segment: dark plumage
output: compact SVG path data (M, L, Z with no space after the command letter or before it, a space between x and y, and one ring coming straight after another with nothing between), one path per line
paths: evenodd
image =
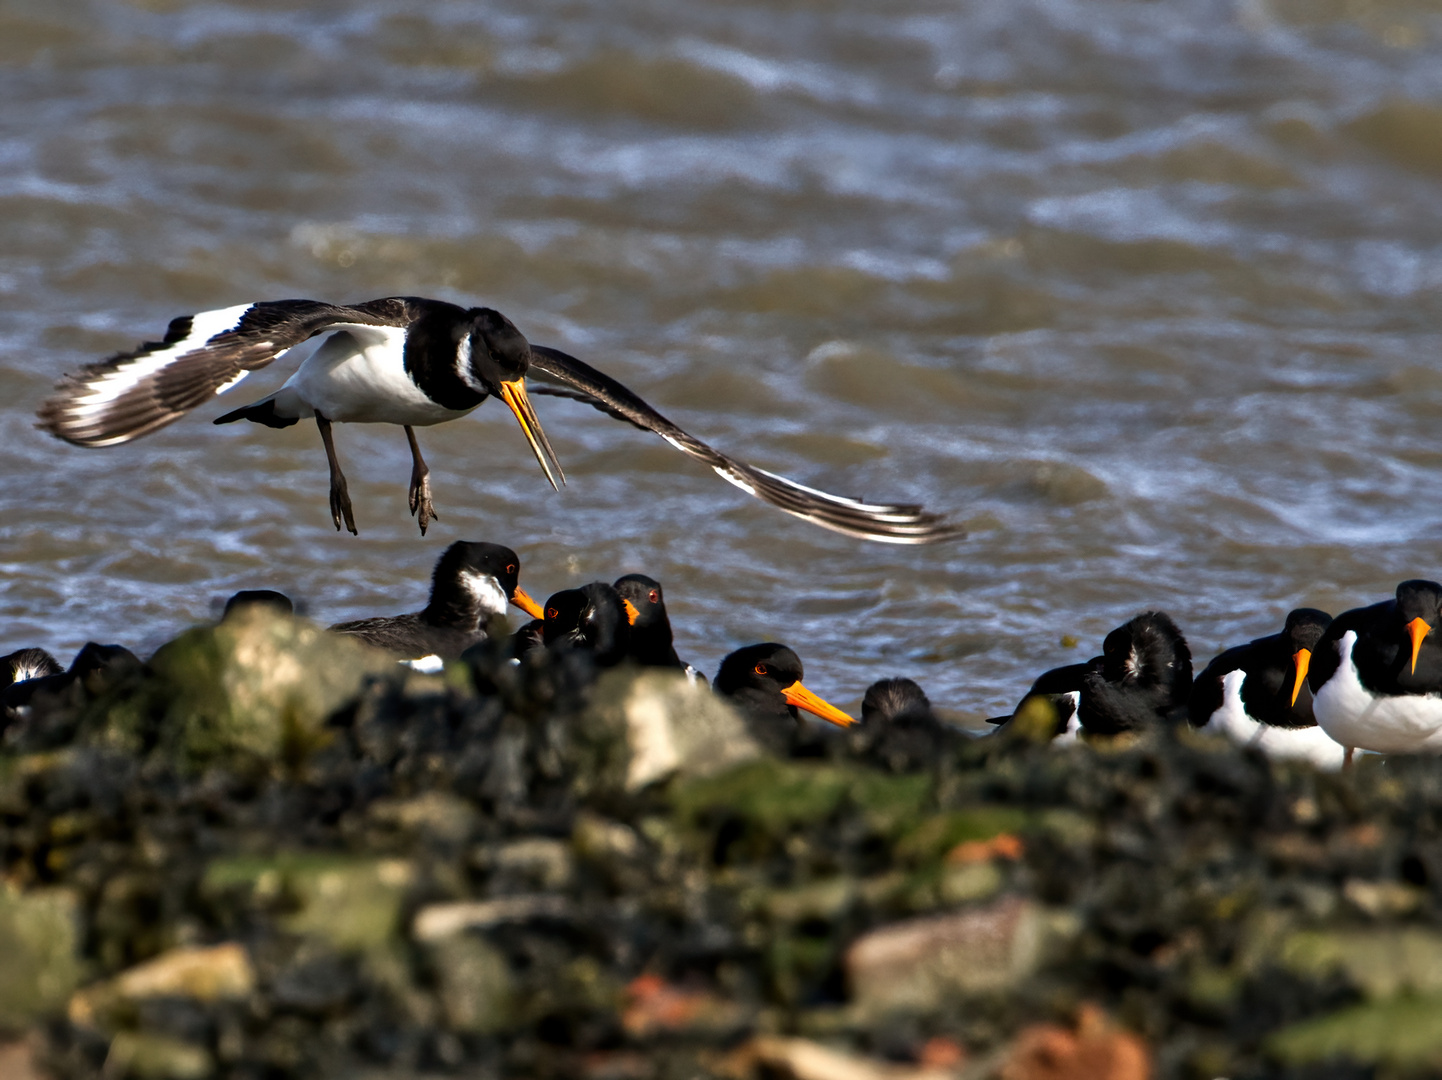
M1442 583L1414 578L1399 584L1392 600L1344 612L1331 623L1317 645L1308 673L1316 721L1329 736L1348 749L1359 748L1382 753L1442 753Z
M603 582L594 582L576 589L562 590L549 597L544 608L543 640L547 648L557 652L579 651L585 653L598 667L612 667L627 659L631 627L635 612L613 587Z
M620 578L613 584L620 596L634 607L637 613L630 632L629 658L644 667L658 667L682 670L694 679L703 679L699 672L679 658L673 645L673 633L666 608L662 586L658 581L642 574L630 574Z
M764 746L782 753L794 752L798 739L806 741L798 710L805 710L839 727L847 727L855 723L854 719L814 694L802 684L803 666L799 656L787 646L777 643L763 643L737 649L722 660L713 684L714 691L735 706L744 718L750 731Z
M864 694L862 705L862 723L848 731L847 738L852 753L874 760L897 772L926 768L932 764L951 747L968 738L959 731L949 726L938 717L925 693L917 683L908 678L890 678L873 683Z
M1193 676L1190 650L1182 634L1170 617L1161 612L1144 612L1106 635L1100 664L1083 674L1078 716L1083 729L1094 734L1112 734L1184 721Z
M501 312L415 297L388 297L352 305L297 299L243 304L173 319L162 342L150 342L65 376L39 411L40 427L75 445L98 447L120 444L165 426L312 337L324 338L276 393L217 418L216 424L243 420L281 428L314 417L330 469L330 508L334 526L356 532L351 501L333 442L332 423L381 422L405 428L413 461L408 501L423 533L434 514L429 475L413 429L458 419L495 395L511 409L551 485L566 479L526 394L528 377L537 391L577 399L660 437L754 497L818 525L856 537L903 544L919 544L959 538L965 531L917 505L868 503L821 492L728 457L676 426L623 385L566 353L530 343Z
M144 668L139 659L127 649L118 645L102 645L90 641L79 651L67 670L59 670L0 688L0 719L9 722L36 713L72 708L107 691ZM58 670L59 665L51 657L51 661Z
M43 648L29 647L18 650L0 658L0 688L7 687L15 683L59 674L65 670L55 658Z
M241 590L232 595L226 602L221 619L223 621L235 614L258 608L267 610L277 614L290 615L294 613L294 605L290 598L282 593L267 589Z
M437 562L433 573L430 600L424 609L416 613L351 621L330 626L330 631L351 635L406 660L434 656L444 660L458 659L467 648L487 638L489 620L504 616L508 602L536 617L541 609L519 586L520 559L512 549L498 544L462 541L450 545Z
M1191 655L1185 639L1169 616L1161 612L1144 612L1107 634L1101 655L1086 662L1049 670L1039 677L1012 715L994 720L1006 724L1022 714L1029 701L1040 697L1052 706L1056 736L1082 730L1092 734L1109 735L1184 721L1192 679Z

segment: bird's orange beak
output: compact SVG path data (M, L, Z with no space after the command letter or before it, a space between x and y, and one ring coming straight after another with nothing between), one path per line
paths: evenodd
M1309 667L1311 655L1310 650L1303 648L1294 653L1293 660L1296 673L1290 704L1294 706L1304 683L1305 677Z
M532 407L526 392L523 378L500 383L500 396L516 417L537 459L553 488L559 489L555 475L559 475L561 484L565 482L564 473ZM554 475L551 468L552 463L555 467Z
M510 598L510 603L522 610L533 619L544 619L544 612L540 605L524 591L518 584Z
M848 727L856 723L854 719L808 690L799 680L781 691L788 704L809 712L839 727Z
M639 616L639 611L628 599L622 598L622 602L627 618L628 623L633 626L636 622Z
M1415 674L1415 668L1422 643L1431 630L1431 625L1419 617L1409 622L1406 627L1411 638L1412 643L1411 662L1411 673Z

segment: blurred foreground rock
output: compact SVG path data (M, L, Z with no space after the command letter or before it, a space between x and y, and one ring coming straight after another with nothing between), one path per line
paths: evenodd
M881 1080L1427 1076L1442 1057L1442 783L1433 761L1368 761L1348 778L1282 765L1183 733L1059 749L1015 739L959 740L934 755L877 754L868 740L832 739L822 757L779 759L756 747L727 708L673 679L617 671L595 684L583 663L531 653L520 665L482 649L438 675L417 675L298 620L260 610L181 637L152 658L29 700L5 733L0 780L0 1053L55 1078L547 1077L654 1080L708 1076Z

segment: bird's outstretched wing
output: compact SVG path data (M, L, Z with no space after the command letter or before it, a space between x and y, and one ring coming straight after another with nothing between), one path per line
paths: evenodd
M287 300L253 303L177 318L171 322L163 341L147 343L64 376L38 413L40 427L69 442L84 446L106 446L125 442L165 426L317 333L354 326L406 326L410 319L408 302L402 298L386 298L348 307L309 300Z
M916 504L875 504L825 493L728 457L676 426L622 384L569 355L545 346L532 345L528 380L534 392L578 399L641 429L655 433L676 448L707 463L719 476L751 495L796 516L841 533L875 541L903 544L925 544L964 537L965 530Z

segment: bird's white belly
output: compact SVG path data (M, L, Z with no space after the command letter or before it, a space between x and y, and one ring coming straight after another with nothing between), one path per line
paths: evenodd
M1059 744L1069 744L1077 742L1082 729L1079 716L1080 700L1080 691L1074 691L1060 696L1071 700L1073 710L1064 731L1053 738L1053 742Z
M1342 744L1383 754L1398 753L1442 754L1442 697L1434 694L1383 696L1374 695L1361 684L1351 655L1357 634L1350 630L1339 640L1340 660L1338 669L1314 697L1314 713L1319 724L1331 738Z
M307 418L318 411L330 421L385 423L412 426L427 426L462 417L472 410L448 410L425 395L406 373L403 362L405 330L393 327L378 327L373 335L368 327L365 340L344 330L331 335L301 365L275 396L277 410Z
M1247 674L1241 670L1233 670L1223 677L1223 702L1201 731L1222 735L1235 745L1257 747L1269 758L1311 761L1317 767L1331 770L1340 769L1346 749L1318 726L1294 729L1282 728L1260 723L1247 713L1240 693Z

